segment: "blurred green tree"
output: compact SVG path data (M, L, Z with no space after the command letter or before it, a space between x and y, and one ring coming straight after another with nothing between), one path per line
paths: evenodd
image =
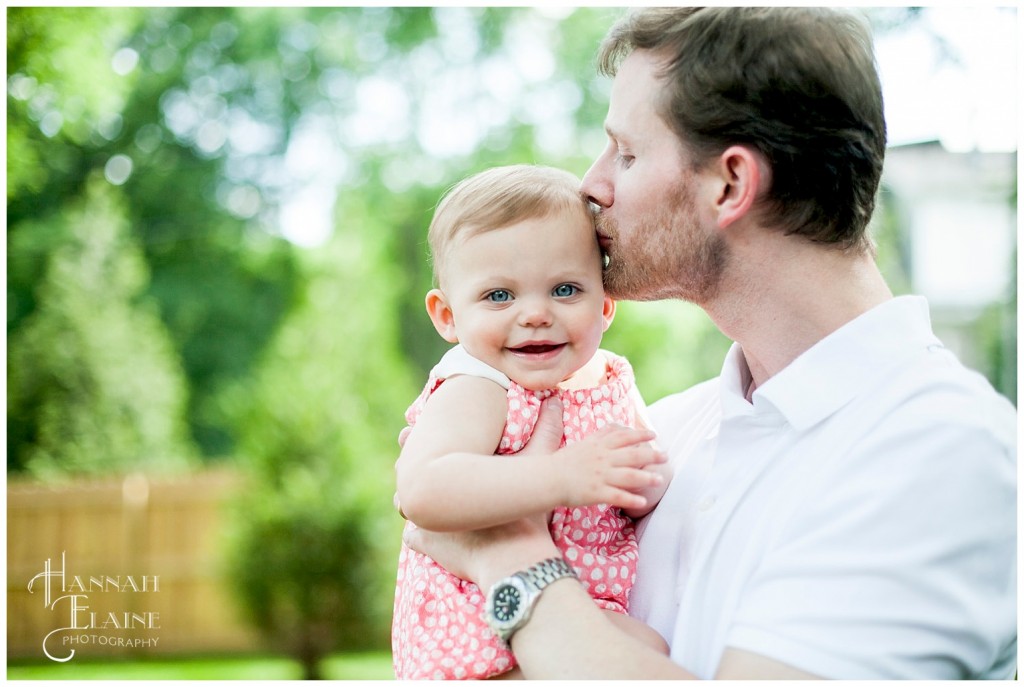
M398 323L392 316L400 282L381 263L388 236L368 208L350 204L343 210L349 219L334 240L310 259L300 301L266 353L258 374L223 397L225 410L241 427L241 454L252 484L239 499L230 554L232 579L240 602L277 648L286 650L301 662L309 679L318 676L320 660L336 650L386 646L401 521L391 506L391 467L398 453L396 439L403 422L400 410L415 394L411 373L399 346ZM379 317L352 317L369 304L381 310Z
M49 240L60 239L37 286L41 303L9 339L8 372L9 469L23 469L39 477L145 469L152 471L182 469L192 464L195 455L183 419L187 388L170 341L150 299L142 297L149 273L134 238L127 230L123 208L102 178L87 182L85 197L49 221ZM30 241L41 235L31 223L14 240ZM16 259L9 266L15 273L22 267Z
M294 198L319 176L333 196L360 194L373 211L390 219L382 228L392 239L381 260L403 286L394 310L405 354L424 376L445 348L423 313L422 296L431 284L424 239L432 208L445 186L486 166L521 161L563 165L582 175L593 149L601 145L607 83L595 75L591 62L599 39L616 12L610 9L442 8L179 8L13 8L9 18L9 116L8 253L26 268L11 272L8 285L8 334L15 332L39 304L37 275L52 248L45 217L80 194L84 178L118 158L129 165L126 177L117 181L132 232L138 237L151 273L147 287L167 328L188 379L188 426L206 460L233 454L239 431L220 411L218 396L248 374L295 301L305 252L283 239L289 202L310 215ZM611 340L628 355L636 354L640 377L673 379L642 370L652 358L646 343L666 326L652 313L649 328L617 327ZM683 380L710 376L715 369L692 364ZM466 111L465 121L437 121L437 111ZM712 332L707 319L693 313L685 322ZM628 303L619 311L623 324L632 319ZM94 27L98 43L79 27ZM17 238L31 227L35 239Z
M222 182L228 151L212 146L209 132L178 130L183 94L194 94L214 113L227 102L212 88L206 68L215 57L229 69L234 63L220 56L219 48L233 42L235 9L155 8L12 8L8 18L8 256L26 267L9 274L7 331L10 336L40 306L39 275L57 239L48 218L82 195L86 179L102 171L122 197L129 228L143 250L150 277L145 287L172 339L188 380L187 415L191 436L208 459L232 454L233 429L209 420L214 396L231 381L245 375L290 306L295 283L295 252L288 242L258 229L229 199ZM8 451L21 451L16 442L25 435L11 432ZM279 145L286 141L287 128L281 127ZM275 47L271 44L261 46L264 54ZM110 165L121 165L112 177Z

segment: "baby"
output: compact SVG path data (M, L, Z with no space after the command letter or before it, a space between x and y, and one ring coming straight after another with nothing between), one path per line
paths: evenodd
M428 233L438 287L426 294L426 309L438 333L454 346L433 369L424 390L405 415L412 427L397 464L397 499L408 526L443 531L480 529L553 510L549 531L582 584L613 621L664 652L665 642L651 629L625 615L638 559L633 519L648 513L663 495L671 476L664 455L648 443L654 434L616 432L611 426L643 427L644 406L627 360L600 349L601 338L614 317L615 302L603 293L602 260L589 207L578 192L579 180L568 172L537 166L518 165L487 170L456 185L439 204ZM475 679L518 676L514 656L484 621L484 593L474 584L455 577L431 559L403 546L399 562L392 637L394 666L398 679ZM563 405L564 447L554 455L515 454L529 441L542 400L557 393Z

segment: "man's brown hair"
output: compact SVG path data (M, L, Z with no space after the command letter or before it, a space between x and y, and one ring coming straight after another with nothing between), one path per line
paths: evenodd
M872 214L883 164L886 140L881 89L868 28L852 14L821 8L717 7L713 8L653 8L632 11L609 30L599 53L599 67L603 74L614 75L622 59L635 49L647 50L664 59L661 76L666 86L658 101L661 116L677 134L697 166L736 144L747 145L761 153L771 166L771 181L758 209L764 221L814 241L846 248L869 246L866 228Z

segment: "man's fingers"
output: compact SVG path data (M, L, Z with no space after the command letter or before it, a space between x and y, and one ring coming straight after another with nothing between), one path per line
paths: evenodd
M563 434L562 403L557 397L552 396L542 402L540 407L538 419L529 442L522 452L527 453L552 453L559 449Z

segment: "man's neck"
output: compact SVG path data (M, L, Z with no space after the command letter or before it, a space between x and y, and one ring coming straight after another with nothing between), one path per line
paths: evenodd
M825 337L862 314L893 297L870 254L864 252L843 252L776 235L755 245L751 242L742 247L748 254L732 256L715 300L703 306L717 326L729 337L740 344L752 377L751 392ZM738 266L747 266L744 272Z

